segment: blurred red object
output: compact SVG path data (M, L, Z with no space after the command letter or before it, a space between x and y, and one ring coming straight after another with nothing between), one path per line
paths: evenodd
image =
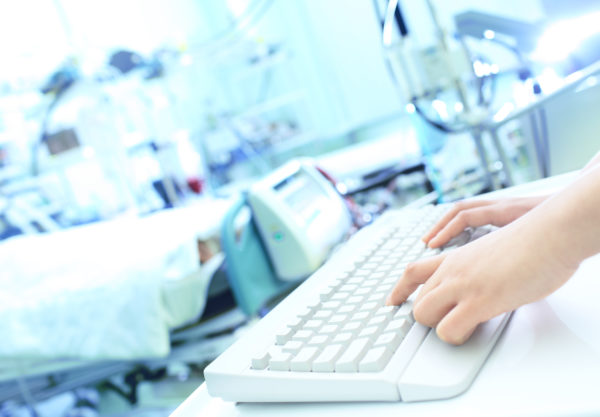
M204 188L204 180L200 178L194 177L192 177L187 179L187 184L190 189L195 193L198 194L202 193L202 192Z

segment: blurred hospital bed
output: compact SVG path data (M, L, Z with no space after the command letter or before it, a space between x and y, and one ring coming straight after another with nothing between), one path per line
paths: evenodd
M172 331L197 322L204 310L211 278L223 259L220 253L201 264L198 242L206 242L218 235L222 218L231 202L224 200L206 200L188 207L162 211L143 218L129 217L82 226L46 234L16 236L0 243L0 288L0 332L3 341L0 345L0 384L9 381L21 382L29 376L85 369L84 374L93 375L92 366L103 364L105 371L124 369L123 365L136 360L169 359Z

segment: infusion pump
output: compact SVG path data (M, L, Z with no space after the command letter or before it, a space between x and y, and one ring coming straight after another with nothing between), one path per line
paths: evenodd
M316 270L326 259L334 245L340 242L347 233L352 223L350 214L344 201L329 181L316 169L311 159L300 159L289 162L253 185L249 190L247 199L252 211L253 217L278 279L289 281L304 278Z

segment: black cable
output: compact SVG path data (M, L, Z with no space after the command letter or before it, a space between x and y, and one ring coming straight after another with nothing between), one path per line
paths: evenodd
M394 13L394 17L399 30L402 37L404 37L408 35L408 29L405 22L401 9L400 2L398 2L397 6Z
M404 16L401 10L400 2L398 2L397 6L394 12L394 18L399 31L401 36L404 37L408 36L409 31L405 21ZM379 0L372 0L376 16L379 22L382 29L385 23L385 14L382 14L379 5Z
M445 133L461 133L468 132L471 128L467 123L452 125L439 120L435 120L430 117L422 108L418 103L418 101L415 97L411 102L413 105L417 114L418 114L429 124L433 127Z
M436 121L430 118L417 103L417 100L413 100L412 103L414 107L417 114L422 118L429 124L435 128L445 133L459 133L456 129L438 121Z

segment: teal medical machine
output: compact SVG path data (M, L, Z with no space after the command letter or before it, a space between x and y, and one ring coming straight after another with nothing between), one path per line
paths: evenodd
M249 316L257 314L270 301L294 287L313 272L325 261L334 245L340 242L347 234L352 224L351 217L343 199L308 158L288 163L254 184L230 209L225 217L221 233L222 248L226 257L228 279L236 302L243 312ZM250 220L243 224L236 220L245 207L249 207L251 212Z

